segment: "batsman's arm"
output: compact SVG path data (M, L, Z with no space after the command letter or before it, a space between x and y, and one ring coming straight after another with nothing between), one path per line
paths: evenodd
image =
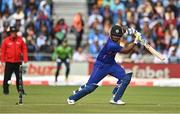
M126 54L132 51L133 49L136 45L134 42L130 42L132 43L127 43L124 48L121 49L120 53Z

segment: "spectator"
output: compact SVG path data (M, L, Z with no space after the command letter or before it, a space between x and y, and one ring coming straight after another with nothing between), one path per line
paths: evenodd
M98 21L98 22L102 24L103 18L99 13L99 9L97 5L94 5L93 8L92 14L89 16L88 25L91 29L92 26L93 24L97 19Z
M11 22L11 17L10 12L8 8L9 7L6 7L4 13L3 12L3 17L4 23L5 21L10 24Z
M172 45L179 45L179 33L180 35L179 28L180 23L179 18L180 20L178 13L178 1L170 0L157 1L151 0L129 0L125 1L121 0L113 0L109 1L107 0L103 0L103 1L95 3L94 2L94 6L100 5L97 11L99 11L99 8L101 13L99 13L103 16L103 20L106 20L106 17L104 16L104 10L105 8L107 12L105 14L109 14L109 11L107 6L109 5L111 10L113 14L112 18L113 20L113 24L119 23L117 24L122 25L133 27L142 32L142 36L147 40L150 45L159 51L165 54L169 51ZM104 31L103 35L106 35L110 24L107 24L110 22L105 21L106 24L103 24ZM92 34L96 30L92 22L90 30L90 34ZM132 37L127 37L128 41L132 41ZM89 49L93 49L91 46L93 45L90 45ZM180 50L176 49L176 53ZM99 26L100 24L102 27L102 25L99 21ZM89 18L89 20L91 16L90 14ZM98 48L93 48L96 49Z
M113 13L111 12L110 7L109 5L106 5L103 10L102 14L103 18L103 25L106 21L110 21L109 22L111 25L113 23L113 19L112 16L113 18Z
M15 20L20 20L23 25L24 22L24 17L25 17L24 13L22 9L22 7L18 6L15 13L12 15L12 19Z
M41 33L37 38L37 45L40 50L40 48L43 44L44 45L47 39L47 36L45 34Z
M160 16L162 19L164 16L164 9L161 1L157 1L157 4L156 2L154 9L155 7L155 10Z
M56 37L58 41L58 45L62 43L62 42L66 37L68 30L68 26L63 18L59 19L59 20L56 24L54 28L55 36Z
M104 33L105 35L109 35L109 31L112 25L111 26L110 20L109 22L108 20L104 22Z
M42 0L40 3L39 8L39 10L43 12L50 20L51 17L51 11L49 10L51 10L49 5L46 0Z
M86 56L83 52L83 50L80 46L75 52L73 56L73 61L78 62L85 62L87 60Z
M171 7L167 7L166 11L165 12L165 25L166 27L170 25L168 24L172 24L176 25L176 21L175 14L172 10Z
M119 0L114 0L114 1L111 5L111 11L113 11L113 23L117 23L118 19L118 18L122 18L123 21L125 21L125 8L124 3Z
M105 39L104 34L102 32L97 26L94 26L98 28L93 29L95 30L93 32L92 30L89 34L89 38L88 40L89 46L89 51L91 55L95 58L96 58L97 54L98 54L105 43L107 39Z
M47 54L51 55L52 52L53 54L53 50L52 45L51 47L48 41L47 39L43 45L42 44L39 50L39 52L43 55L47 55L47 56L45 56L41 59L45 61L50 61L51 60L51 56L49 56Z
M84 30L83 32L84 28L83 30L84 24L84 20L83 22L82 14L80 13L78 13L74 16L73 23L71 30L72 28L72 33L73 31L76 37L76 44L75 49L77 50L81 45L82 40L83 36L83 34Z
M27 17L25 18L27 18L26 22L28 23L32 22L35 23L37 19L37 8L32 5L28 7L30 7L30 8L28 12L27 13Z
M29 60L32 60L30 61L35 60L35 54L33 53L35 53L37 49L36 43L33 39L29 39L26 41L27 47L27 49L30 54L28 56Z

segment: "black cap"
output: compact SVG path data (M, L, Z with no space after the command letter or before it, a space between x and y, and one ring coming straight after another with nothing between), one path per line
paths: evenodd
M10 28L10 32L17 32L17 30L15 26L11 26Z
M125 30L122 26L118 25L114 25L111 29L110 34L111 36L122 37L125 32Z

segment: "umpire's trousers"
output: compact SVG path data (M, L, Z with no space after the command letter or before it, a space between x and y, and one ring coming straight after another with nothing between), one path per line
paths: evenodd
M20 66L22 63L21 62L15 63L6 62L5 67L4 77L3 86L3 93L5 94L9 94L9 87L8 80L11 80L12 73L14 72L16 76L16 85L18 93L19 91L19 70Z

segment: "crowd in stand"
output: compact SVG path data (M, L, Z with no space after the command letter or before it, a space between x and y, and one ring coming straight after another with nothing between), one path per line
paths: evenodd
M68 26L63 18L59 19L55 25L52 17L53 13L53 0L1 0L0 13L0 42L8 35L8 27L14 25L18 28L19 31L18 34L23 36L28 48L30 60L51 60L51 56L43 56L45 55L52 54L55 47L61 44L66 37L69 31L74 34L76 38L75 50L75 58L79 59L77 56L82 54L83 50L81 44L83 37L84 28L84 24L89 27L88 36L88 47L90 55L95 58L105 43L108 37L109 30L113 24L119 24L124 26L133 27L142 33L143 37L157 50L165 55L169 58L168 62L180 62L180 2L177 0L87 0L88 4L88 22L83 21L81 13L75 13L74 19L72 21L72 25ZM141 55L147 54L147 50L145 52L142 46L138 46L138 47L130 56L131 60L135 62L139 62ZM129 42L134 39L130 36L126 38ZM154 62L158 62L155 58Z
M110 27L114 24L119 24L125 26L132 27L141 32L144 39L146 39L150 44L152 46L157 50L167 56L170 59L166 62L179 62L180 54L180 2L177 0L93 0L88 2L89 13L89 17L88 24L90 30L89 35L89 42L90 46L89 51L95 58L108 37L108 31ZM139 56L148 52L143 50L141 46L139 47L141 49L137 49L129 56L136 62L140 62ZM127 38L129 42L134 39L130 36ZM153 62L159 62L156 58Z
M0 13L0 41L1 41L7 36L9 32L8 28L11 26L15 26L18 30L18 35L24 36L23 37L27 45L28 50L29 54L32 54L36 52L41 52L52 53L53 49L52 45L53 41L53 33L52 35L53 29L53 20L52 18L53 4L51 0L5 0L1 0ZM44 56L39 55L33 56L30 55L29 59L32 60L41 60L42 58ZM46 59L47 58L43 58L44 59Z

